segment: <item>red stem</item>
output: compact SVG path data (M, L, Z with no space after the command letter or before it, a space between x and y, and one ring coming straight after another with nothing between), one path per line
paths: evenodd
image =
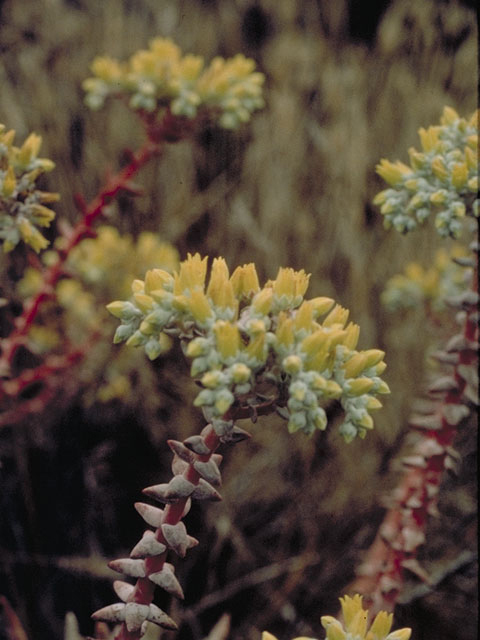
M79 203L83 214L82 218L68 234L64 234L67 243L58 254L58 261L46 269L43 283L39 291L26 304L21 314L14 320L14 328L9 337L3 340L2 351L0 358L0 370L8 373L13 362L16 353L20 346L26 342L27 335L44 302L55 297L55 287L64 273L64 266L71 252L84 238L92 235L92 227L95 221L103 214L105 206L123 189L128 189L128 182L151 158L160 153L161 149L161 142L152 142L150 137L139 150L131 155L130 163L116 174L108 178L105 185L95 198L88 204ZM0 401L6 392L2 385L0 391Z
M401 483L393 493L393 503L387 513L376 537L368 552L358 576L351 587L351 591L365 595L372 616L382 610L392 611L402 590L404 581L404 571L406 567L417 573L423 579L428 580L428 576L415 561L418 547L422 544L429 515L435 513L438 493L448 458L448 449L452 446L459 426L449 424L445 417L443 409L448 405L462 405L466 403L462 396L467 384L465 380L460 374L459 365L475 366L478 355L471 348L459 351L459 359L454 371L454 378L458 388L447 393L437 405L432 416L440 417L440 428L426 430L413 453L424 457L424 466L409 467L402 478ZM463 337L473 344L478 340L478 330L475 314L467 313L463 329ZM428 455L425 446L432 443L439 445L438 453ZM476 261L473 277L472 290L477 291L478 261ZM407 538L409 534L414 537Z
M167 556L168 550L159 556L151 557L145 559L145 568L147 577L138 579L129 600L141 604L145 604L149 605L153 599L155 589L155 585L152 581L148 579L148 575L161 571ZM168 524L175 525L182 519L184 511L188 498L185 498L173 503L167 504L164 510L162 524ZM220 444L220 440L212 426L210 424L210 429L204 435L205 444L210 449L210 453L200 457L204 462L208 461ZM115 637L115 640L139 640L140 636L140 631L129 632L124 622L119 631ZM197 485L200 479L200 476L190 463L183 475L191 483ZM155 533L157 540L168 546L163 534L160 526Z

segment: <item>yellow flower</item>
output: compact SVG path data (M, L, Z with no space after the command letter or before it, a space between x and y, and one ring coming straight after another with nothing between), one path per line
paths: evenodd
M252 303L252 307L256 312L261 314L266 315L270 312L272 304L273 298L273 291L271 287L266 287L258 292L254 297Z
M262 635L262 639L260 640L277 640L277 638L268 632L263 631ZM295 640L315 640L315 639L302 636L303 637L299 637L292 639Z
M233 324L226 321L218 320L215 324L213 328L218 349L221 355L225 359L235 356L240 348L240 335L236 324Z
M418 151L413 147L409 147L408 152L409 156L411 165L414 170L422 169L424 167L426 160L425 154Z
M164 289L165 285L169 285L173 282L173 278L171 274L166 271L162 269L152 269L148 271L145 276L145 291L148 295L153 291L161 290Z
M456 189L460 189L464 187L467 181L468 177L468 168L466 163L456 163L452 169L452 183Z
M135 301L136 305L142 312L147 313L152 310L154 302L152 297L140 292L136 293L135 292L133 297Z
M229 273L227 265L223 258L214 258L207 291L207 295L211 300L215 306L222 308L229 308L235 311L238 309L238 302L235 297L233 286L229 278Z
M305 272L286 268L280 269L276 280L267 282L264 288L256 292L258 279L253 265L244 265L229 279L229 270L223 257L214 260L208 285L205 292L206 260L197 254L188 256L173 277L163 270L149 270L144 280L133 281L133 302L115 302L107 308L123 322L115 334L117 340L144 347L149 357L156 357L157 346L154 339L163 331L180 334L186 344L186 354L193 359L191 375L200 378L204 388L197 397L195 406L210 406L216 415L224 415L234 403L246 406L259 390L264 381L278 383L288 411L288 427L290 431L302 430L307 434L326 427L327 417L320 404L325 400L343 397L346 401L344 437L363 436L374 424L367 412L367 404L375 409L381 406L374 396L388 392L388 386L377 378L383 363L383 351L373 349L359 353L355 351L359 333L358 325L351 323L345 328L349 312L326 296L303 301L309 278ZM242 304L240 318L222 310ZM316 318L322 314L328 314L321 325Z
M259 362L263 362L265 359L266 352L265 343L265 331L255 334L246 348L246 352L249 357Z
M348 378L353 378L357 376L366 369L378 364L384 358L385 354L382 350L374 349L355 353L347 362L344 367L345 377Z
M14 171L12 166L9 166L3 181L2 190L2 195L8 198L11 197L17 185L17 182Z
M187 259L181 262L179 272L174 274L174 294L179 295L183 293L187 290L192 290L197 287L198 287L203 289L205 281L208 257L201 258L198 252L192 256L189 252L187 258Z
M335 325L339 325L342 329L344 327L348 319L349 311L341 306L337 304L327 316L324 320L322 324L325 327L331 327Z
M423 150L428 151L434 150L438 148L439 142L439 133L442 127L436 126L430 126L428 129L420 128L418 132Z
M273 291L274 295L279 297L284 296L288 298L294 299L298 297L303 297L308 287L310 274L306 274L304 270L296 271L291 268L280 268L277 275L276 279L273 283Z
M203 324L209 318L213 315L213 313L208 298L202 290L198 289L192 290L188 299L188 306L191 313L195 319L199 324Z
M279 315L278 323L276 331L276 337L279 343L284 346L291 346L294 342L294 331L293 320L287 316L283 311Z
M49 227L51 222L55 216L55 213L50 209L40 204L35 203L32 204L30 209L32 217L36 224L43 227Z
M321 620L322 626L327 630L327 635L326 640L346 640L351 638L357 640L409 640L411 633L411 628L404 628L390 633L393 620L393 616L383 611L378 613L369 630L367 628L368 610L363 609L361 595L356 594L352 597L346 596L340 599L344 623L343 625L337 620L331 616L322 616Z
M108 95L126 95L130 97L129 105L132 109L152 112L168 105L172 114L179 117L194 118L201 107L208 108L217 116L220 127L233 128L249 119L252 112L263 106L262 89L264 75L254 71L255 63L240 54L229 60L216 57L206 69L202 57L191 55L182 56L180 48L167 38L156 38L150 42L148 49L135 52L125 64L108 57L97 58L90 67L94 76L84 81L83 88L87 92L86 102L93 109L100 109Z
M42 249L43 249L50 243L42 235L27 219L24 218L19 221L18 226L21 236L25 243L29 244L37 253Z
M1 210L0 221L0 239L3 243L3 248L5 252L11 251L21 239L28 244L37 252L46 247L48 242L36 227L48 227L55 215L45 204L56 202L59 198L58 194L41 191L36 188L36 181L44 172L53 169L55 163L45 158L38 158L38 154L42 140L41 136L32 133L26 138L21 147L13 146L15 130L5 131L5 126L0 123L0 145L2 149L0 167L0 184Z
M478 149L473 149L469 146L465 146L464 150L465 158L468 168L474 170L477 168L478 160Z
M317 297L308 301L313 305L314 313L314 317L316 318L320 315L324 314L331 310L335 303L333 299L326 297Z
M400 182L404 177L412 172L411 168L399 161L393 163L386 159L381 159L380 163L376 167L377 173L389 184L393 186Z
M17 160L20 164L24 166L28 166L32 160L36 158L38 154L41 144L42 140L41 136L34 133L31 133L24 142L22 146L18 151Z
M440 156L436 156L432 161L431 165L433 173L441 180L447 179L448 175L448 171L445 165L444 159Z
M254 294L258 292L260 288L258 277L254 263L249 263L235 269L230 279L234 293L237 298L244 297L249 298Z
M334 347L345 333L336 331L328 333L323 329L318 329L303 339L300 346L302 350L306 355L305 364L305 368L308 370L321 371L329 366L330 362L334 356Z
M443 112L442 116L440 121L442 125L447 125L452 124L457 120L460 118L458 113L452 108L448 106L445 106Z
M296 331L303 329L309 331L314 327L313 318L314 306L312 301L303 301L303 302L297 311L294 320L294 327Z
M350 322L345 329L346 335L343 341L343 343L348 349L353 350L356 348L359 338L360 328L356 323Z

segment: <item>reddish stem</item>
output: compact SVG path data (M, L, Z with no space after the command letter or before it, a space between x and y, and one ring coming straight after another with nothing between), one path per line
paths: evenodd
M429 577L416 561L417 550L424 540L428 517L436 512L438 492L460 421L450 425L448 407L462 407L469 402L462 397L468 383L461 374L460 365L474 367L479 356L473 347L478 339L478 328L475 314L470 311L466 316L462 333L467 347L458 351L458 362L455 366L453 376L457 387L446 393L429 417L438 423L435 428L423 430L423 436L416 445L412 455L404 459L407 469L399 485L392 494L392 501L377 535L367 554L356 580L351 587L351 591L365 595L372 616L381 610L392 611L403 588L405 568L411 570L427 582ZM478 261L473 274L473 291L478 291Z
M92 236L92 227L95 221L103 214L105 206L123 189L128 189L130 180L151 158L160 153L161 149L161 142L152 142L149 138L139 150L131 155L129 164L116 174L109 177L101 191L89 204L84 203L78 199L83 216L74 228L64 235L65 245L58 253L58 260L45 270L42 287L26 304L21 314L14 320L14 328L9 337L3 340L2 351L0 358L0 370L8 374L17 351L21 345L25 344L28 333L38 314L41 307L45 301L55 297L55 286L64 274L65 264L71 252L85 237ZM0 390L0 400L5 395L6 391L1 385Z
M148 575L161 571L166 559L168 550L158 556L150 557L145 559L145 569L147 577L138 579L129 600L141 604L145 604L149 605L153 599L155 588L155 584L149 580ZM181 521L188 499L188 497L169 504L164 509L162 524L167 524L174 525ZM206 445L209 449L211 453L200 457L202 461L207 462L220 444L220 440L212 426L210 425L209 431L204 433L204 440ZM129 632L124 622L119 631L115 637L115 640L139 640L141 633L140 631ZM197 485L200 479L200 476L190 463L183 475L192 484ZM158 541L168 546L163 534L160 526L154 533Z

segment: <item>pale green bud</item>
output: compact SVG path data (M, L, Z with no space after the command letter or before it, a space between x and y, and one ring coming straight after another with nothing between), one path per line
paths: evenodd
M137 330L128 338L127 343L128 346L137 347L142 345L146 343L147 339L147 337L143 335L140 331Z
M371 378L365 377L359 378L348 380L348 381L345 385L345 389L349 395L358 396L362 395L369 392L375 386L375 382Z
M215 392L211 390L207 389L203 389L197 396L194 401L194 406L208 406L213 405L215 398Z
M297 355L292 355L285 357L282 363L282 366L286 373L295 374L299 372L302 368L302 359Z
M246 365L242 363L235 363L230 369L233 380L235 383L240 384L244 383L248 381L251 375L251 369Z
M347 444L353 441L357 434L357 429L352 423L347 421L343 423L340 427L339 431Z
M162 345L158 339L150 339L145 345L145 351L149 359L152 360L156 359L163 351Z
M300 411L291 414L288 424L288 431L291 433L304 429L307 423L305 412Z
M134 331L134 327L130 324L123 324L118 326L115 332L114 338L113 340L114 344L118 344L122 342L127 340L131 336Z
M224 415L234 402L234 397L232 393L227 389L222 389L216 394L214 406L219 415Z
M210 389L214 389L218 387L222 382L223 376L222 372L217 370L218 371L209 371L205 373L201 379L202 385Z
M192 340L188 345L186 350L186 354L188 357L195 358L206 354L208 350L209 346L208 341L204 338L200 337Z

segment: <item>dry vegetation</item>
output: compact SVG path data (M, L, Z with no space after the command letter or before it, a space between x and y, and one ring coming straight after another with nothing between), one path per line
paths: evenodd
M386 280L415 255L427 263L438 242L428 228L405 239L384 231L378 212L369 204L380 185L373 168L380 157L404 158L408 146L416 143L416 129L437 120L445 103L465 114L475 109L476 28L473 11L462 3L406 0L374 3L379 9L361 21L348 2L269 0L3 0L0 4L0 121L15 129L20 140L32 129L44 136L43 153L57 162L48 187L63 194L57 216L74 220L73 194L94 195L105 167L121 163L124 148L137 146L140 131L133 116L116 103L93 115L83 106L80 86L93 57L104 52L124 58L157 34L172 37L184 50L210 57L241 52L255 58L267 78L267 106L240 134L207 130L194 141L173 146L138 178L146 193L139 198L122 197L111 218L124 231L157 230L185 255L187 250L225 256L231 266L254 260L263 277L274 276L279 266L301 267L312 273L311 293L334 296L362 327L361 347L376 346L387 351L388 383L393 391L368 438L346 446L336 433L292 438L277 419L260 420L251 430L255 438L225 453L223 503L191 513L189 531L202 542L178 568L189 608L177 605L176 617L184 621L178 640L201 640L224 610L233 614L231 640L257 640L265 627L282 638L319 634L319 615L336 611L336 598L344 592L382 517L381 494L396 481L391 463L404 443L410 399L422 385L426 344L421 318L395 319L379 308L379 295ZM60 640L65 611L75 610L84 633L91 632L89 614L110 600L110 574L104 563L129 548L143 526L132 507L142 487L168 477L169 455L164 444L166 437L182 438L197 431L202 419L190 407L193 391L175 353L152 365L141 359L145 372L129 402L85 406L82 397L95 382L83 371L80 390L22 425L0 432L0 552L0 591L10 597L32 640ZM473 640L476 628L474 560L447 574L462 550L475 549L474 441L465 435L460 445L464 458L459 477L446 480L441 521L432 525L425 561L444 577L435 593L420 597L412 586L411 602L399 608L397 622L413 626L415 640L450 638Z

